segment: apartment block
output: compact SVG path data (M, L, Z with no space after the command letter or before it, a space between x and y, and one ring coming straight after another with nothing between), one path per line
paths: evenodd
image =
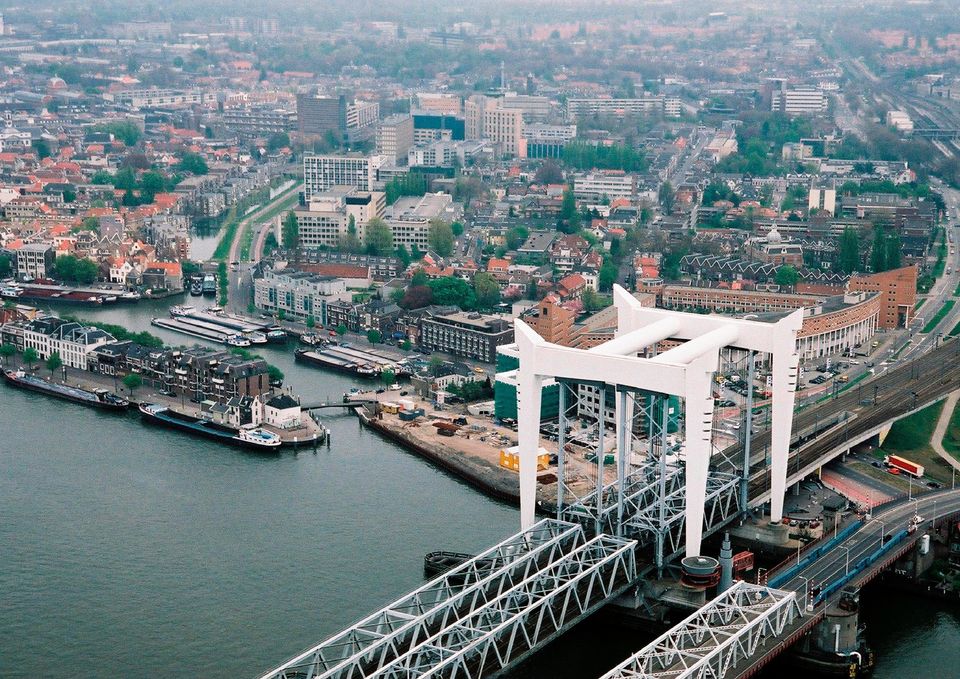
M336 186L328 190L313 195L307 204L294 210L298 223L300 244L305 250L323 247L336 247L348 231L350 219L352 216L358 237L362 239L365 225L375 217L383 217L386 207L385 193L362 191L349 186Z
M384 156L396 163L406 162L408 152L414 144L414 121L410 115L399 114L390 116L379 123L376 133L376 150L377 154Z
M335 186L349 186L365 191L373 190L377 181L379 168L384 164L384 158L378 155L366 156L360 154L334 155L305 154L303 161L304 169L304 193L307 203L317 194L328 190Z

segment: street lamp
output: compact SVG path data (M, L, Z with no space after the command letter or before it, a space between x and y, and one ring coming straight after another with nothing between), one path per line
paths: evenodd
M805 593L804 597L805 603L805 608L808 612L813 610L812 602L810 596L810 579L806 577L798 575L798 578L804 581L805 587Z
M849 566L850 548L845 546L840 547L846 551L845 571L845 575L849 575Z

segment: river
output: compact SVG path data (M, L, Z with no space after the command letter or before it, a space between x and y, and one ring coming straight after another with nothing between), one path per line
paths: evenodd
M0 677L66 674L73 678L118 676L137 677L250 677L422 584L422 555L436 549L477 552L516 531L519 514L360 426L354 415L326 413L323 420L332 432L331 446L272 456L253 454L158 428L146 428L133 416L104 414L35 394L2 388L0 400ZM947 677L960 661L960 624L955 610L905 599L892 611L872 606L866 622L879 657L878 678L912 676L919 665ZM594 678L649 640L649 635L626 631L605 620L583 624L513 677ZM292 350L267 347L261 353L286 374L286 383L307 400L338 398L354 383L343 376L294 364ZM151 317L165 314L170 301L70 311L82 317L153 332L172 344L192 343L188 338L148 325Z

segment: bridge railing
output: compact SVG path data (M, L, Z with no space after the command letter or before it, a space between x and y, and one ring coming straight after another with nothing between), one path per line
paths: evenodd
M799 560L792 555L770 570L769 573L778 573L772 578L768 576L768 586L777 587L787 582L808 565L861 529L865 524L861 521L856 521L826 541L820 541L808 544L808 549L801 551ZM781 568L787 569L780 572Z

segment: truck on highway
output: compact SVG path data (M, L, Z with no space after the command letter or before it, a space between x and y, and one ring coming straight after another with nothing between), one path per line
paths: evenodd
M887 465L917 478L921 478L924 474L924 467L907 459L894 455L887 455L884 460Z

